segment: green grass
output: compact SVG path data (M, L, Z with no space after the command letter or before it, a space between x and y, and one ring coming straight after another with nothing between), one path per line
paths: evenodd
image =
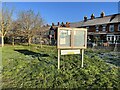
M118 81L119 76L118 67L114 66L116 65L111 66L111 64L107 64L103 59L99 58L95 52L90 49L88 49L85 51L84 60L84 66L85 67L81 68L81 64L80 55L71 55L61 56L61 63L60 70L57 69L57 51L56 47L50 46L43 46L43 48L39 48L41 47L37 45L25 46L20 45L22 46L17 45L19 46L6 46L2 48L2 63L3 67L2 74L2 84L3 88L82 88L80 87L89 88L104 88L102 87L111 88L117 88L118 90L119 83L119 79ZM89 55L87 54L91 54L91 56ZM99 53L99 51L96 52Z

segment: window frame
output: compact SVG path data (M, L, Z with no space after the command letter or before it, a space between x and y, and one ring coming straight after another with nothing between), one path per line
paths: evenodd
M50 33L50 35L54 35L55 31L54 33L54 30L51 30Z
M109 30L110 32L114 32L114 25L110 25L109 28ZM113 30L110 29L113 28Z
M108 25L105 24L103 25L102 26L102 31L106 31L106 26Z
M120 31L120 24L118 24L118 31Z
M96 28L96 32L99 32L99 26L97 25L94 27Z

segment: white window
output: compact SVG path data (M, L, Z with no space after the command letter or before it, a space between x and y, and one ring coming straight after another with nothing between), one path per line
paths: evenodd
M120 35L107 35L107 41L111 44L120 43Z
M111 32L115 31L114 30L114 25L110 25L109 30Z
M96 32L100 31L99 30L99 26L97 24L96 26Z
M120 35L116 35L115 43L116 41L116 43L120 43Z
M118 31L120 31L120 24L118 24Z
M102 25L102 31L106 31L106 25Z
M120 43L120 34L117 39L117 43Z
M115 40L114 37L114 35L108 35L107 37L107 41L111 44L113 44Z
M88 29L89 29L89 26L85 27Z
M111 39L110 35L109 37L108 35L107 40L110 41Z

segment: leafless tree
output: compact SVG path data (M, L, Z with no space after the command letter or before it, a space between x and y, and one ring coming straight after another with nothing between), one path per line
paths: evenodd
M19 36L23 35L23 34L20 29L20 26L17 21L13 21L11 30L9 30L6 36L10 38L11 36L12 40L12 44L14 47L15 42L15 38L19 37ZM21 35L21 33L22 33L22 34Z
M31 43L31 39L36 35L36 31L39 30L41 30L42 26L44 23L44 21L40 14L41 13L37 13L37 15L33 10L29 10L27 11L21 11L18 15L18 19L17 20L19 23L21 27L21 31L22 29L24 31L24 35L27 37L28 41L28 45L32 44Z
M5 5L2 9L2 13L1 11L0 14L2 17L0 20L0 30L2 41L2 48L4 45L4 38L7 33L11 28L12 24L12 21L13 9L9 10L11 9L8 9Z

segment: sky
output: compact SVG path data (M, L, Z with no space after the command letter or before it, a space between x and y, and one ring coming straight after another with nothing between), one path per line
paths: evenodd
M10 2L4 3L3 1L2 6L4 6L6 4L7 7L10 8L14 8L15 10L14 14L14 18L16 18L16 16L19 12L19 11L23 10L27 10L32 9L35 13L40 12L41 15L44 19L46 23L46 24L50 24L54 23L57 24L57 22L65 22L63 23L70 22L78 22L83 20L84 16L88 16L86 17L90 18L91 14L94 13L95 17L99 17L101 12L104 11L105 13L105 15L109 15L118 13L118 2Z

